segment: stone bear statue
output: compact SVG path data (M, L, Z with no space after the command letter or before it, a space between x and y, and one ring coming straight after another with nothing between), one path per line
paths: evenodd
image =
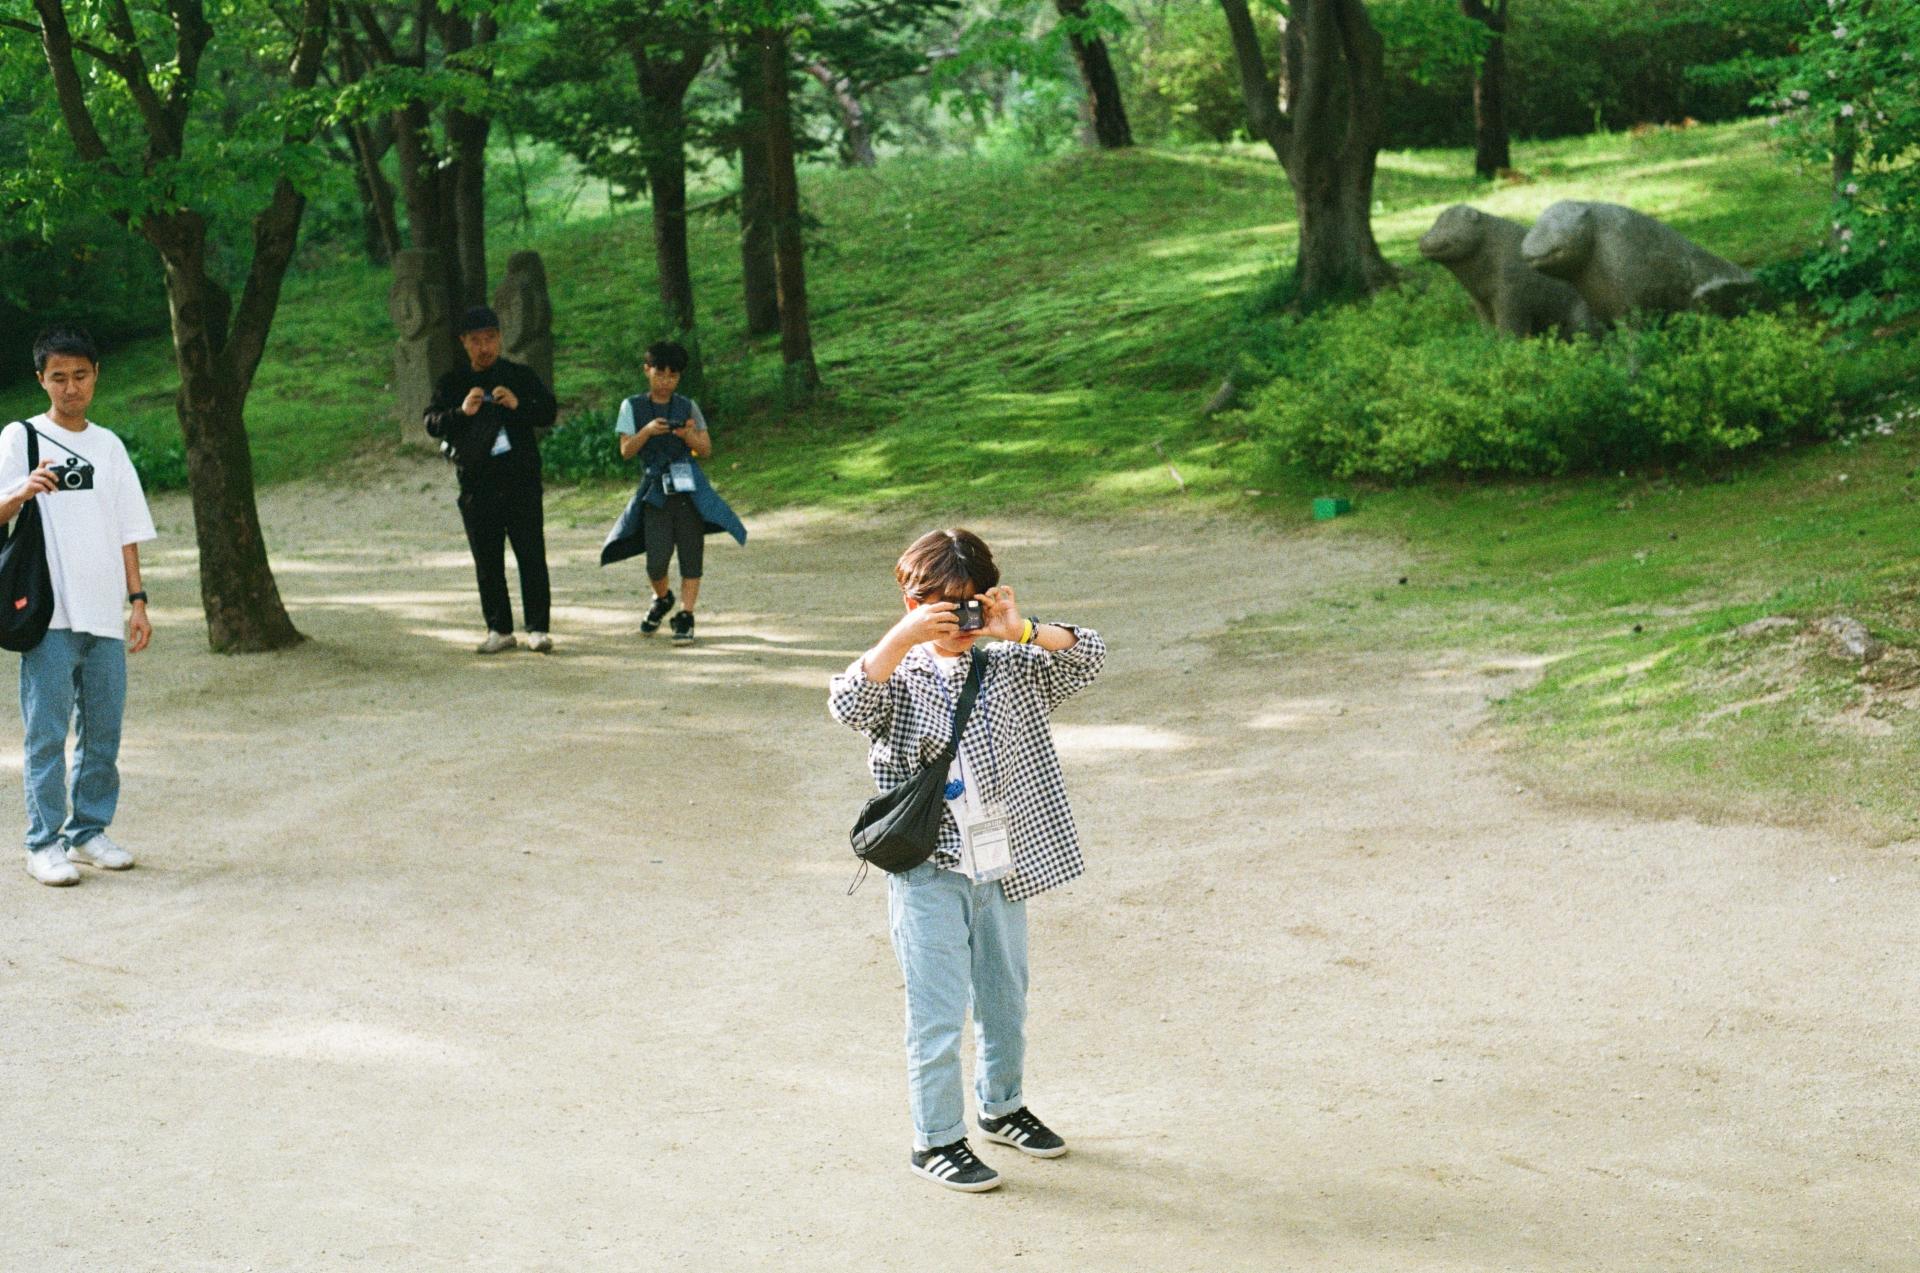
M1573 286L1530 269L1522 259L1521 244L1528 231L1522 224L1461 204L1447 208L1417 244L1422 255L1448 269L1469 293L1483 322L1501 331L1521 337L1552 333L1564 339L1599 329L1586 304Z
M1668 312L1693 309L1731 315L1752 301L1758 289L1757 279L1745 269L1702 248L1658 220L1620 205L1600 202L1564 201L1552 204L1526 234L1520 250L1528 266L1574 285L1598 320L1609 325L1635 309Z

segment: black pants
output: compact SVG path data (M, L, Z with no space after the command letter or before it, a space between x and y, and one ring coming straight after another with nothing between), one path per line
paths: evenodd
M686 579L702 578L705 527L692 495L677 493L666 497L666 506L661 508L648 504L642 509L649 580L660 581L667 577L671 558L677 549L682 577Z
M509 634L515 630L506 581L504 557L505 542L511 542L520 579L527 631L548 632L550 619L550 579L544 551L543 490L537 475L481 473L464 482L458 501L474 562L484 619L490 631Z

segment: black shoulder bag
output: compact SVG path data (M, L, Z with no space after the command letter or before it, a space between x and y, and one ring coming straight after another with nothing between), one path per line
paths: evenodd
M912 777L869 800L856 819L850 835L852 850L863 864L849 889L850 895L864 879L867 866L877 866L890 873L904 873L925 862L934 852L945 806L945 787L952 762L979 690L985 661L985 655L977 649L971 652L969 671L957 704L951 734L947 745Z
M53 615L54 599L38 497L23 503L10 532L0 526L0 648L25 653L35 648L43 639ZM21 424L26 429L27 471L30 475L39 465L38 433L30 424Z

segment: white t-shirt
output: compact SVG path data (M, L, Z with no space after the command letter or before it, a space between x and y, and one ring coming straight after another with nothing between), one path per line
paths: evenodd
M60 466L73 452L95 468L92 490L64 490L36 495L45 533L46 551L55 602L50 627L115 639L125 638L124 618L127 588L122 547L157 537L137 474L119 437L92 422L79 432L68 431L43 414L26 422L38 431L40 460ZM0 434L0 491L11 497L24 483L27 473L26 430L10 422Z

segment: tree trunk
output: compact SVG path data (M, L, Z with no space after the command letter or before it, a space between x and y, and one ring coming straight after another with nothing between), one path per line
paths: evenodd
M1383 46L1360 0L1295 0L1284 28L1283 65L1278 80L1269 74L1245 0L1221 0L1234 46L1243 96L1253 133L1268 142L1292 185L1299 224L1295 274L1296 303L1303 309L1370 293L1390 283L1394 274L1380 253L1370 225L1376 162L1384 131L1382 112Z
M786 33L764 30L759 37L771 195L785 385L790 395L804 397L818 387L820 380L811 342L789 86L789 60Z
M662 47L640 42L629 46L641 101L642 144L641 159L647 174L658 283L664 314L693 354L692 334L697 323L687 237L686 117L684 97L705 63L712 39L704 34L685 32L677 44ZM698 368L689 367L696 381Z
M871 132L864 109L855 92L852 81L818 60L806 62L804 68L828 93L840 114L843 133L841 151L842 162L851 167L875 167L877 163Z
M1475 171L1479 179L1490 180L1512 166L1506 104L1506 64L1504 38L1507 27L1508 0L1489 5L1483 0L1461 0L1462 12L1488 28L1491 38L1473 81L1473 100L1476 138Z
M388 264L401 248L394 191L380 166L380 159L386 149L366 124L355 121L347 126L356 162L356 182L362 197L367 252L370 259L379 264Z
M176 405L183 435L198 549L202 598L211 649L222 653L257 652L290 647L303 639L287 615L270 568L257 512L254 478L243 413L247 377L237 374L230 355L235 344L229 295L207 272L204 222L194 213L178 213L142 223L141 231L158 250L164 264L180 384Z
M757 49L737 60L735 70L741 99L740 132L741 195L740 202L742 275L747 327L749 335L766 335L781 329L774 236L773 203L762 76Z
M460 308L487 304L488 278L485 236L485 150L491 124L490 118L450 109L447 126L454 161L442 190L451 197L444 199L443 213L451 213L446 233L457 257L455 302Z
M1105 43L1096 33L1069 30L1068 39L1081 75L1089 103L1094 138L1101 149L1129 148L1133 142L1121 95L1119 82ZM1086 19L1086 0L1055 0L1055 6L1062 18L1077 22Z

